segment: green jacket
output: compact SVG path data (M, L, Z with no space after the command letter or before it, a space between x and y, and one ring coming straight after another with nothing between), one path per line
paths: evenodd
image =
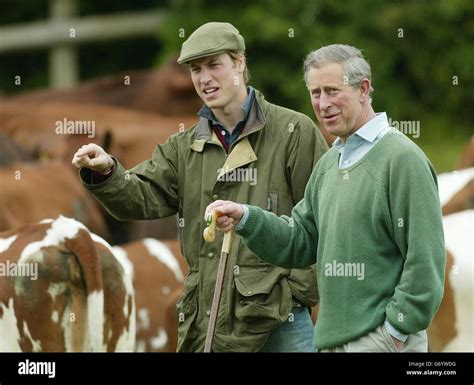
M121 220L162 218L178 213L179 234L182 252L190 268L184 287L184 292L177 305L179 316L178 351L203 351L222 242L222 234L218 233L215 243L206 244L202 235L205 227L204 214L206 206L217 198L255 205L282 215L289 215L294 205L303 197L305 187L314 165L328 148L315 124L306 115L271 104L256 90L255 99L241 135L227 154L206 119L202 118L190 129L172 136L165 143L157 146L151 160L145 161L128 171L116 160L115 170L108 180L99 184L90 184L90 171L84 168L80 172L82 182L113 216ZM318 302L315 267L290 270L279 268L260 260L248 250L238 237L234 237L226 275L213 345L213 351L260 351L271 331L287 319L292 307L291 295L310 307ZM240 177L240 181L234 181L235 176Z

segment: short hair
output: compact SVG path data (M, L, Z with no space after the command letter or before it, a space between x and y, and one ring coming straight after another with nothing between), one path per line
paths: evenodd
M248 83L250 79L250 73L248 69L247 60L246 56L244 51L236 52L237 51L233 51L231 52L227 52L234 63L238 58L239 55L242 55L244 57L245 63L245 69L243 74L244 84L248 84Z
M359 49L352 46L340 44L334 44L332 45L324 46L308 54L304 62L304 79L307 86L308 84L308 77L309 71L313 68L318 69L328 64L334 63L338 63L342 64L344 74L347 78L348 84L355 88L357 88L365 78L371 81L372 77L370 64L366 60ZM371 85L368 99L370 104L372 100L371 95L374 90Z

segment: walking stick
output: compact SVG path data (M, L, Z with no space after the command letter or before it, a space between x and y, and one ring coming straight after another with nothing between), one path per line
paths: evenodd
M204 352L211 352L212 344L215 332L215 329L223 285L227 262L230 251L233 231L229 231L224 234L223 242L222 246L215 287L210 316L205 343ZM218 215L217 210L212 210L214 211L206 216L207 226L203 234L205 241L209 243L215 241L216 227L216 222Z

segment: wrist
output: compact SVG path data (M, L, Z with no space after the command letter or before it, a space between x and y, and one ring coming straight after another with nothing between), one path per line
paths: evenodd
M245 225L247 221L249 213L248 208L244 205L243 204L241 205L243 209L242 216L237 220L235 229L238 231L242 229Z
M100 175L106 176L105 175L111 174L114 169L114 164L112 161L112 164L110 166L103 170L99 171L96 172Z

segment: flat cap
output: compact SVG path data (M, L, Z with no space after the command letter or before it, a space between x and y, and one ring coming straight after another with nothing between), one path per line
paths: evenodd
M241 52L245 50L245 43L244 39L236 28L231 23L211 22L203 25L196 29L182 45L180 56L177 60L179 64L185 63L195 59L213 55L224 52L233 51Z

